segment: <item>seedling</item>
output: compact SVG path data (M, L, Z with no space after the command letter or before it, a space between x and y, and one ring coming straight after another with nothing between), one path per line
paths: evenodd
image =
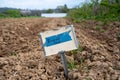
M101 28L100 26L96 26L96 28L95 29L99 31Z
M68 64L68 68L72 70L73 69L76 67L74 62L69 62Z
M77 50L77 51L82 52L83 50L83 49L79 44L79 46Z
M102 27L98 26L97 25L95 29L98 31L103 32L105 31Z
M120 34L118 34L117 37L118 40L120 40Z
M10 55L12 56L16 56L18 54L15 52L11 52Z
M88 72L89 72L87 67L84 67L84 72L88 74Z
M73 55L77 53L77 51L76 50L72 50L70 53Z
M93 80L89 77L87 77L86 80Z
M72 49L71 54L73 54L73 55L83 51L83 48L79 45L78 49L77 50L73 50Z
M106 31L104 29L100 29L100 33L101 31L102 33Z

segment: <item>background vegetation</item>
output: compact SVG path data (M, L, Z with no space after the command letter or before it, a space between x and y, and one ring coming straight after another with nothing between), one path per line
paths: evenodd
M17 9L11 9L7 8L3 9L0 9L0 19L1 17L3 18L8 17L12 17L16 18L20 17L33 16L41 16L41 13L68 13L68 18L72 19L75 22L80 22L81 20L88 19L92 19L101 20L105 22L109 21L113 21L115 20L120 21L120 0L86 0L86 1L82 6L78 6L78 7L72 9L68 9L67 5L59 6L55 9L39 10L26 10L26 11L25 15L23 12L21 15L21 10Z
M62 6L57 6L57 8L56 9L52 9L40 10L32 10L26 9L26 10L11 8L0 8L0 18L6 18L11 17L15 18L24 17L32 17L30 16L35 17L40 17L41 15L41 13L67 13L69 9L68 9L66 4Z
M80 22L81 20L88 19L94 19L99 20L106 21L110 20L108 21L113 21L115 20L120 21L120 0L91 0L90 2L86 2L81 6L83 7L78 7L70 10L68 13L68 17L74 21L75 22Z
M0 18L11 17L17 18L22 16L21 15L21 14L19 10L8 10L6 11L5 11L1 13L0 14Z
M41 11L39 10L25 10L13 9L11 8L6 10L6 8L2 8L4 9L0 9L1 10L0 13L0 18L7 18L11 17L14 18L27 17L32 17L35 16L33 17L41 16Z

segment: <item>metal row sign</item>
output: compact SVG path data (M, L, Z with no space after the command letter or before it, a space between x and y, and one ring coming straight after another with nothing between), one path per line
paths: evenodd
M56 28L56 29L51 30L40 33L40 37L43 47L45 56L48 56L56 54L62 51L68 51L73 50L78 48L78 42L76 38L75 31L73 25L68 25L68 26Z

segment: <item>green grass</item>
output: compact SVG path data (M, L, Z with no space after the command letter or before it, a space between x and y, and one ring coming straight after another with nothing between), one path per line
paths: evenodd
M10 56L16 56L18 54L16 52L12 52L11 51Z
M84 67L84 72L88 74L89 70L88 71L88 67Z
M22 18L41 18L41 16L27 16L25 17L19 17Z
M120 40L120 34L118 34L117 37L118 40Z
M72 70L72 69L76 68L75 63L73 62L69 62L68 64L68 68Z
M100 26L96 26L95 29L96 30L102 32L102 33L106 31Z
M98 31L100 31L101 27L100 26L96 26L95 29Z
M86 80L93 80L89 77L87 77Z
M74 50L73 50L69 53L73 54L73 55L83 51L83 48L79 45L78 49Z
M69 11L67 15L68 19L69 18L74 22L78 23L82 21L83 20L94 20L101 21L105 24L103 25L107 25L109 22L114 21L120 21L120 7L119 9L120 6L114 7L112 6L112 8L108 6L100 4L102 3L100 1L99 7L100 7L98 11L100 12L96 13L95 13L92 6L94 6L94 3L84 3L81 7L77 7L70 10ZM119 6L119 3L114 3L111 5L114 5L118 4ZM110 5L112 4L106 3ZM106 6L106 11L105 9Z
M100 33L101 31L102 33L106 31L104 29L100 29Z

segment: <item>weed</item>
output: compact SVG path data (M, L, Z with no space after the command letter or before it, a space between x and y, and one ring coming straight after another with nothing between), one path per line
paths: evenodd
M101 27L100 26L96 26L95 29L99 31L100 31Z
M100 33L101 31L102 33L106 31L104 29L100 29Z
M72 50L70 53L73 55L77 53L76 50Z
M93 80L89 77L87 77L86 80Z
M84 67L84 72L88 74L89 71L87 67Z
M83 51L83 47L81 47L80 44L77 50L77 51L82 52Z
M72 22L79 23L81 21L78 19L76 19Z
M18 54L15 52L11 52L10 55L12 56L16 56Z
M69 62L68 64L68 68L72 70L72 69L76 68L75 63L73 62Z
M118 40L120 40L120 34L118 34L117 37Z
M103 27L97 26L94 28L98 31L102 32L102 33L106 31L102 28Z
M120 70L120 67L118 66L113 66L113 69L116 70Z
M83 48L79 45L78 49L77 50L73 50L69 53L73 54L73 55L83 51Z
M79 68L78 68L81 73L86 73L88 76L89 70L89 66L88 68L86 61L85 63L85 58L81 57L80 60L79 64Z
M84 59L85 58L81 57L80 62L80 66L83 71L85 71L86 68L85 67L86 64Z

